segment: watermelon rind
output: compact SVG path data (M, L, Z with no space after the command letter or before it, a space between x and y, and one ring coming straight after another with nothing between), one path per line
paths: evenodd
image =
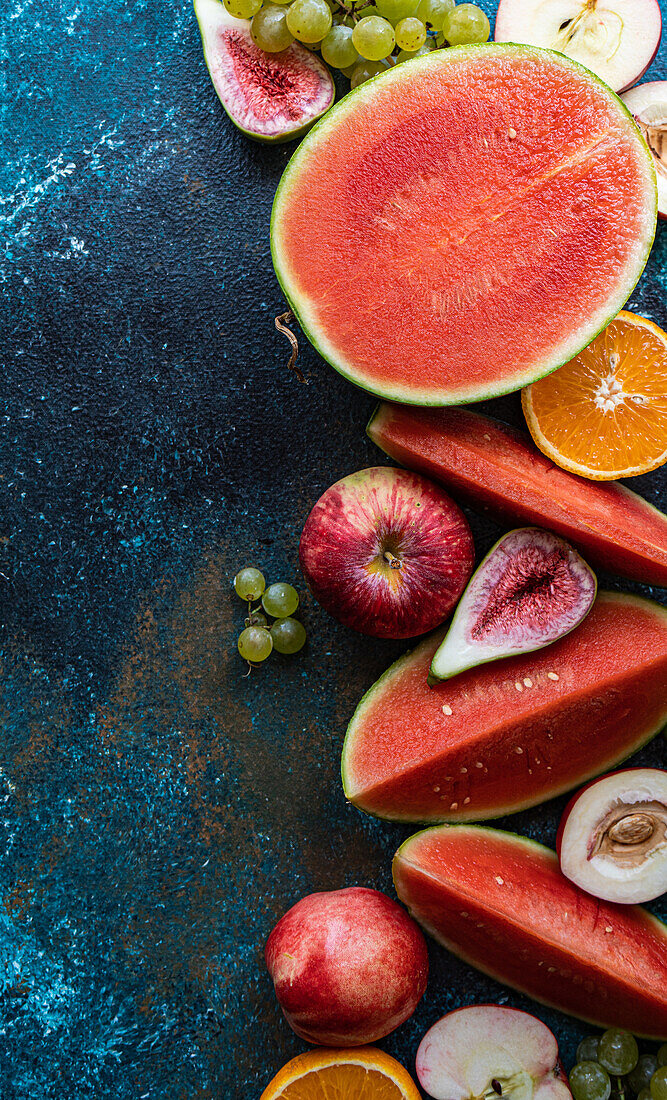
M637 129L631 114L617 95L598 77L584 66L556 51L512 43L489 43L454 47L436 51L381 73L351 91L316 123L290 159L277 188L272 210L270 228L272 257L276 276L287 301L308 340L324 359L342 376L365 391L381 398L421 406L460 405L497 397L518 390L565 365L597 336L623 307L641 277L653 244L657 223L658 199L657 179L654 161L647 144ZM579 75L584 74L601 89L623 117L627 118L637 139L638 147L644 149L648 184L650 180L651 207L646 213L654 228L647 236L640 254L622 289L591 322L562 345L556 360L536 363L529 369L498 380L496 384L461 386L451 389L418 388L412 385L379 385L377 379L364 378L361 371L342 359L334 346L321 330L291 279L286 258L282 254L279 225L282 201L288 197L293 179L304 156L316 153L317 141L337 119L351 113L364 98L372 98L379 82L409 82L413 73L446 64L456 63L465 55L476 60L483 52L492 58L500 50L535 57L544 56Z
M253 140L263 144L280 144L295 140L305 135L331 106L335 97L335 86L328 68L318 57L295 41L288 49L301 52L308 58L309 64L317 67L321 72L322 82L330 83L330 97L321 111L302 124L298 123L280 133L272 135L244 127L227 105L215 82L212 63L215 46L214 41L215 32L221 28L228 27L245 30L249 35L250 29L250 21L233 17L226 10L220 0L192 0L201 36L204 56L211 80L223 108L238 130Z
M485 811L474 810L467 812L459 809L455 817L444 813L420 819L412 813L407 813L371 810L362 805L358 793L352 789L345 760L359 731L357 727L367 705L382 694L383 685L392 678L396 670L408 659L416 656L421 648L428 649L437 634L444 638L447 628L439 628L413 648L394 661L365 693L356 708L348 725L343 743L341 761L341 776L344 793L347 800L366 815L384 820L406 823L417 823L421 820L426 827L448 824L456 825L501 818L543 803L572 789L573 783L561 784L555 783L552 789L541 797L521 800L511 799L508 791L508 801ZM612 760L602 761L580 776L574 787L619 766L642 748L667 727L667 708L656 725L647 731L628 749L626 754ZM657 602L633 594L603 590L599 592L598 598L608 599L619 605L624 604L644 609L667 622L667 609Z

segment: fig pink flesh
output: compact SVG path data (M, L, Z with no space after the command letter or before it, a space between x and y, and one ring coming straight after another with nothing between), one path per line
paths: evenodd
M301 566L312 592L325 609L347 625L374 636L398 638L415 636L440 624L450 613L469 578L474 562L472 535L462 512L439 487L416 474L390 468L378 467L356 473L336 483L317 501L305 524L300 543Z
M595 581L572 563L567 546L547 532L528 531L510 533L496 549L493 561L488 561L478 597L472 609L469 633L471 639L491 645L502 645L508 635L520 644L552 638L572 628L582 618L582 610L588 610L595 594Z
M297 902L276 925L268 939L265 952L266 961L282 1010L294 1031L311 1043L334 1046L357 1045L373 1042L390 1033L412 1014L426 987L429 960L424 939L417 925L395 901L374 889L354 888L310 895Z
M314 53L297 43L276 54L264 53L252 40L248 21L234 18L228 14L219 0L195 0L195 9L200 25L206 59L215 89L226 111L238 126L252 136L266 140L286 138L304 130L326 111L333 101L335 88L329 70Z

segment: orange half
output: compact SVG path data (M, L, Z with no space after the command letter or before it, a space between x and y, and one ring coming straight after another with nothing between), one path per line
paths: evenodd
M590 479L606 480L640 475L667 462L667 334L651 321L623 310L581 353L560 369L525 388L522 393L523 409L531 435L540 450L561 467Z
M260 1100L420 1100L420 1093L404 1067L389 1055L374 1047L361 1047L353 1049L333 1050L312 1050L291 1060L278 1073L263 1092Z

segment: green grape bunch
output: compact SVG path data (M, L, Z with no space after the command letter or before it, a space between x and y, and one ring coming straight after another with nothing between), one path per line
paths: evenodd
M294 655L302 649L308 637L302 623L293 617L299 606L299 594L293 586L284 582L273 583L267 587L264 576L261 571L253 566L246 566L237 573L233 582L235 593L249 606L244 626L237 643L239 654L248 663L248 676L253 668L265 661L273 651L286 655ZM262 601L258 607L252 607L258 601ZM275 620L271 625L267 616Z
M231 16L250 20L250 31L254 42L264 52L277 53L286 49L296 40L312 50L319 50L326 64L349 77L352 90L396 64L422 57L436 49L477 44L488 41L490 33L489 19L481 8L471 3L457 3L453 0L222 0Z

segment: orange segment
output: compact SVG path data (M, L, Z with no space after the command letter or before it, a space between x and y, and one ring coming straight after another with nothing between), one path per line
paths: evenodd
M361 1047L347 1050L312 1050L293 1059L282 1068L263 1092L260 1100L420 1100L420 1093L404 1067L390 1056L374 1047Z
M605 480L640 475L667 462L667 334L651 321L623 310L583 351L562 368L525 388L522 393L522 404L530 432L537 446L560 467L590 479Z

